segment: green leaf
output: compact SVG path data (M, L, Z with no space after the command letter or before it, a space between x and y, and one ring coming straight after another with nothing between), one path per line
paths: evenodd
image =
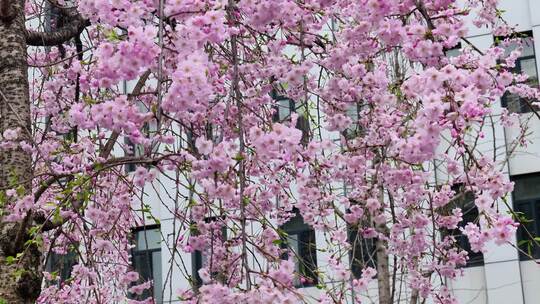
M13 272L13 276L14 276L16 280L19 280L25 272L25 270L23 269L17 269L17 270Z
M16 192L18 196L23 196L25 194L25 190L24 186L20 185L21 186L17 187Z
M278 228L277 231L278 235L282 238L284 239L288 237L288 233L283 230L284 229Z
M10 265L16 262L16 258L12 256L7 256L6 258L6 262L9 266Z
M117 42L122 40L120 36L118 35L114 29L111 30L106 32L105 33L107 40L111 41L112 42Z
M530 242L530 240L521 240L518 242L518 246L521 246L525 244Z
M5 192L6 191L0 191L0 206L6 205L5 204L7 201L7 196Z
M189 202L188 207L193 207L197 205L197 202L195 200L191 199Z
M233 159L239 162L245 159L244 155L243 157L239 152Z
M63 219L60 214L60 208L57 208L54 213L53 215L52 222L56 224L58 224L62 223Z
M249 205L250 201L249 197L245 196L242 201L243 205L245 206Z

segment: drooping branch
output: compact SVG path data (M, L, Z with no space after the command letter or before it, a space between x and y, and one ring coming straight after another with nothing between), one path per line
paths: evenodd
M62 27L58 29L51 32L44 32L29 30L27 30L26 41L29 46L53 46L57 45L62 44L80 35L85 28L90 25L89 21L78 14L71 11L64 10L62 13L69 17L70 22L66 24Z

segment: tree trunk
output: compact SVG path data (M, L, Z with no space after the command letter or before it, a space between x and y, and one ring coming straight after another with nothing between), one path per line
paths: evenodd
M389 304L393 301L391 292L391 288L394 288L390 283L389 258L387 250L388 244L387 240L379 237L376 241L377 272L377 273L379 304ZM376 230L381 234L388 238L389 235L389 229L386 223L380 223L375 226ZM384 188L380 186L379 200L382 206L384 206Z
M376 241L377 270L378 289L379 295L379 304L391 304L392 301L391 296L390 275L389 268L389 257L387 251L387 241L383 240L379 238ZM384 224L381 225L378 225L377 230L380 232L386 233L387 236L388 227Z
M0 134L9 129L21 128L16 142L23 141L31 144L30 111L29 90L27 66L27 51L24 9L25 0L0 0ZM0 303L34 303L40 292L42 276L40 271L41 261L41 254L36 245L24 244L28 239L28 230L32 222L32 215L29 211L24 219L17 222L5 222L6 211L4 207L7 202L1 202L2 212L0 220ZM8 188L22 186L26 194L31 194L32 164L31 155L23 150L18 146L0 150L0 186L1 192ZM7 257L17 257L19 253L19 258L14 260Z

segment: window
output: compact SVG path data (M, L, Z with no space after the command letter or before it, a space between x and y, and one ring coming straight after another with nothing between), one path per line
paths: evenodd
M149 153L148 149L146 149L144 145L140 144L136 144L131 141L128 137L124 137L125 147L125 155L133 157L141 157ZM147 137L151 137L156 131L156 125L153 123L145 122L142 129L142 134ZM137 163L126 163L125 166L126 173L134 172L137 167ZM157 146L154 146L152 152L158 152L155 150Z
M521 39L523 50L520 57L515 61L515 66L512 70L513 73L520 74L524 74L530 76L525 83L532 86L538 86L538 78L532 32L524 32L526 33L521 33L522 37ZM506 108L513 113L525 113L533 111L524 98L519 97L518 95L507 92L501 98L502 106ZM518 47L518 42L513 42L505 46L505 56L507 56ZM533 100L528 100L530 104Z
M212 256L210 250L209 252L205 252L197 250L192 253L192 279L194 283L194 286L198 287L202 286L203 282L199 275L199 270L204 267L213 267L216 257ZM210 248L214 248L215 244L214 242L219 242L223 243L227 238L227 230L224 224L219 230L211 229L210 234ZM222 276L220 278L220 272L213 268L211 271L212 278L216 279L219 281L224 281L227 279ZM210 223L215 222L220 219L218 217L209 217L205 219L205 223ZM196 235L200 233L196 230L192 233Z
M456 57L460 55L461 53L461 47L462 49L461 43L458 43L458 44L451 48L447 49L444 50L445 56L449 58Z
M287 260L290 254L295 262L295 271L296 275L294 282L295 287L307 287L315 285L318 283L318 277L316 272L317 266L315 231L309 225L305 224L298 210L294 208L295 216L279 228L287 234L282 241L282 248L289 249L282 255L281 259Z
M360 135L362 130L361 126L360 126L359 122L361 107L358 103L349 106L347 109L346 113L347 117L351 118L352 122L350 126L346 128L343 132L343 136L347 139L352 139Z
M273 122L282 122L290 119L291 113L298 112L298 108L295 101L287 97L278 94L276 90L272 90L271 95L272 98L277 101L273 118ZM309 127L309 122L308 118L304 115L300 113L297 120L296 124L296 128L302 131L302 143L308 144L310 128Z
M283 96L281 96L274 92L272 95L272 98L277 101L276 106L276 110L274 113L273 121L276 122L281 122L290 119L291 113L295 112L296 106L294 101L293 100Z
M461 208L462 212L462 221L458 223L457 229L443 230L443 236L452 235L456 240L456 245L461 249L468 253L468 260L466 266L467 267L479 266L484 265L484 258L482 252L473 252L467 236L462 233L460 229L464 227L469 223L473 223L477 221L479 214L478 209L474 202L474 194L471 192L464 189L463 185L459 184L452 187L456 194L459 198L449 205L450 210L457 208Z
M71 250L64 254L59 254L51 251L47 258L45 266L45 271L54 275L55 279L46 283L49 285L56 284L61 285L70 279L73 266L77 264L78 260L77 254Z
M162 294L162 282L161 259L161 234L158 226L149 226L138 228L135 232L135 247L132 252L132 262L133 266L140 276L139 282L135 284L139 284L153 279L153 290L146 290L140 295L129 295L133 299L142 300L151 296L152 296L156 303L160 303Z
M124 138L126 152L125 153L126 156L135 157L139 157L144 155L144 148L142 145L133 143L128 137ZM125 169L126 173L134 172L137 168L137 164L133 163L126 163L125 165Z
M199 130L199 133L196 133L192 128L188 127L184 127L185 136L185 147L193 151L197 151L195 143L198 137L203 137L204 139L212 141L216 145L223 141L223 132L221 127L217 124L210 123L206 123L204 129Z
M371 267L376 269L377 262L376 247L376 238L362 238L358 231L358 227L354 226L348 225L348 241L351 245L351 251L349 252L350 264L350 268L352 273L355 278L360 278L362 274L362 270L366 267Z
M539 172L534 174L530 174L511 177L515 184L514 185L513 197L514 203L514 210L521 215L521 218L525 218L527 220L520 220L521 224L518 228L517 235L518 245L520 249L520 259L525 260L530 259L529 255L537 259L540 258L540 246L538 246L538 242L532 239L540 235L540 221L538 220L540 217L540 176Z
M150 151L150 148L146 148L141 144L136 144L131 141L128 137L124 137L125 149L125 156L136 157L140 157L146 155L153 152L157 152L157 144L152 147L153 151ZM150 138L157 132L157 124L155 120L144 122L141 130L140 130L143 136ZM129 173L135 171L138 165L134 163L125 163L125 169L126 173ZM149 108L142 102L138 102L137 105L141 113L149 112ZM124 86L128 85L124 81ZM126 88L123 89L126 90Z

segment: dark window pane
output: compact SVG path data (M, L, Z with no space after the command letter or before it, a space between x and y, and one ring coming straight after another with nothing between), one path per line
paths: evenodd
M520 33L522 50L520 57L516 61L516 65L512 70L513 73L520 74L525 74L529 76L527 84L534 86L538 86L538 80L534 48L532 35L531 31L526 33ZM526 100L515 94L506 92L501 99L502 106L506 108L513 113L524 113L531 112L532 108L528 105L536 100ZM505 57L507 56L519 46L518 41L505 44L503 44L505 51Z
M135 249L139 251L147 250L152 249L160 249L161 247L160 242L161 244L161 235L158 229L149 229L147 230L142 230L138 232L137 231L136 247Z
M294 106L294 102L291 100L287 98L279 98L281 99L276 99L277 103L277 110L275 118L276 123L277 122L281 122L286 120L290 118L291 113L295 111Z
M138 284L145 282L149 280L153 279L152 274L152 253L144 251L135 253L134 252L133 259L133 266L138 273L140 277ZM141 300L145 299L151 296L151 291L147 289L141 295L137 295L133 294L131 298Z
M505 57L509 56L511 52L515 50L521 45L523 48L523 50L520 57L534 56L535 53L534 48L534 43L532 35L532 32L525 32L523 33L519 33L521 43L518 43L518 41L513 41L508 43L504 43L504 47L505 51L504 56ZM502 37L504 38L500 38L498 39L503 40L506 38Z
M296 216L292 218L280 227L287 235L287 238L283 240L282 248L287 248L290 253L285 253L280 257L283 259L288 259L290 254L291 254L295 262L295 269L298 275L294 282L296 287L306 287L316 285L318 282L318 277L316 271L317 267L316 236L315 232L309 225L305 224L301 216L297 210L295 210Z
M140 279L134 284L139 284L151 280L153 281L153 290L147 289L140 295L131 294L128 296L132 299L142 300L152 296L156 303L160 303L162 290L161 251L160 243L161 241L161 234L159 228L152 228L135 232L135 247L132 253L132 264L135 270L139 273Z
M530 174L532 175L515 176L511 177L514 182L514 187L513 196L515 201L533 200L539 198L540 198L540 174Z
M510 113L525 113L529 111L531 110L528 106L522 99L519 95L510 93L509 92L505 92L502 98L502 106L506 108Z
M192 278L194 286L200 287L203 283L201 278L200 277L198 272L203 266L203 259L201 251L197 250L192 253Z
M530 85L538 85L538 81L536 65L536 61L534 57L530 58L526 58L521 60L520 61L521 72L529 76L527 83Z
M210 263L213 267L216 256L209 256L211 253L204 249L202 253L200 250L195 250L192 254L192 278L194 286L198 287L202 286L203 282L199 275L199 270L204 267L210 266ZM220 229L212 229L210 239L212 240L211 247L216 243L213 242L223 242L227 240L227 228L224 224ZM226 281L226 275L218 272L214 270L211 274L212 278L216 279L219 281ZM223 218L217 217L209 217L205 219L205 222L208 223L220 220L223 220ZM192 233L193 235L197 235L198 231L196 229Z
M306 111L299 111L295 101L285 96L279 95L276 90L273 90L270 95L276 102L274 106L273 122L283 122L289 120L291 116L291 113L295 112L298 113L298 117L296 125L296 128L302 131L302 143L308 144L310 128L309 125L309 120L305 114Z
M520 226L518 227L517 234L518 245L520 249L519 257L523 260L530 259L529 254L536 258L540 258L540 247L536 244L538 243L534 238L540 235L540 222L538 218L540 215L540 174L528 174L530 175L513 176L514 186L513 196L514 204L514 210L520 214Z
M141 153L139 145L134 144L129 138L125 137L124 141L125 145L125 156L131 157L140 156ZM134 163L129 163L125 164L125 169L126 173L134 172L136 169L136 164Z
M344 137L348 139L352 139L360 135L362 130L361 126L359 124L359 120L360 116L359 115L361 110L359 105L355 103L347 108L346 114L352 121L351 125L344 130L343 133Z
M455 48L450 49L445 52L446 57L452 58L450 57L456 57L460 55L461 53L460 46Z
M520 212L525 219L518 228L517 235L518 243L520 250L519 255L521 260L525 260L529 259L529 254L536 258L540 258L540 249L532 239L531 236L534 237L538 235L538 224L535 216L537 216L539 211L540 207L538 203L534 201L523 201L515 203L515 211ZM535 206L537 210L535 215Z
M77 264L78 260L77 253L70 251L66 254L58 254L53 252L48 256L47 261L45 267L45 271L56 274L56 278L55 282L49 282L51 283L55 283L61 284L66 281L70 279L73 266Z
M306 146L309 140L309 131L310 133L309 121L307 117L303 115L299 115L297 120L296 127L298 129L302 131L302 135L301 142Z
M350 265L352 273L355 278L361 278L362 271L365 267L369 267L376 268L377 261L376 256L376 239L372 238L362 238L357 229L355 228L349 227L348 232L348 240L351 245L351 250L349 254L351 266Z
M310 229L299 234L298 251L302 261L301 261L299 269L299 274L304 278L308 281L301 284L304 286L308 286L312 285L317 284L317 276L315 271L317 267L315 230Z
M443 236L450 235L454 236L457 246L468 253L468 260L466 265L467 267L484 265L484 258L482 252L473 252L467 236L462 233L460 229L464 227L469 223L473 223L477 222L479 215L478 209L474 203L474 194L471 192L464 189L463 185L459 184L452 187L452 188L456 193L456 195L462 195L453 204L449 206L452 209L457 208L461 208L462 212L462 221L458 223L458 228L443 231Z
M152 254L152 269L153 287L154 297L156 301L156 303L161 303L162 297L162 282L161 259L161 251L153 251Z

